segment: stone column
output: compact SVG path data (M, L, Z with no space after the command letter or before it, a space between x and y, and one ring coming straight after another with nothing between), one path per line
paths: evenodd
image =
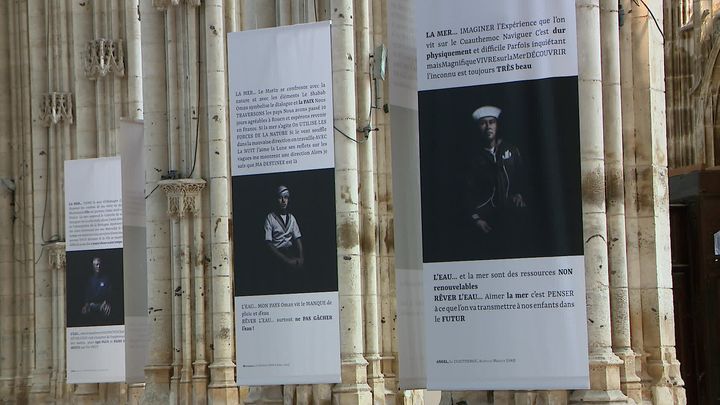
M603 117L608 237L610 281L610 307L612 311L612 335L613 351L624 363L619 367L622 391L636 402L641 402L641 394L640 379L635 372L635 355L631 347L626 237L623 161L620 67L620 47L618 5L616 0L601 0L600 20L602 35L601 51L602 55Z
M12 380L3 382L3 387L6 391L11 392L18 396L17 388L20 381L22 356L20 355L22 348L22 314L23 310L22 281L25 253L23 248L25 227L21 225L21 221L15 220L13 224L13 262L11 279L13 295L12 306L13 315L11 328L13 345L12 350L13 355L11 369L4 372L12 374ZM19 50L20 44L18 39L14 36L9 40L10 90L10 99L12 146L12 177L15 188L14 198L15 212L14 217L22 217L24 204L22 191L24 186L22 179L21 164L23 157L22 113L20 103L20 79L19 67L20 63ZM7 19L8 31L14 33L18 32L17 15L17 4L12 2L3 4L8 6Z
M125 6L124 12L127 40L127 84L128 88L127 95L127 108L128 118L134 120L142 120L143 116L143 94L141 38L141 25L139 5L139 0L126 0L121 3Z
M648 356L647 364L649 373L653 378L651 391L653 403L672 404L685 404L685 394L675 350L675 339L670 249L669 207L664 81L664 63L663 40L648 9L635 6L632 13L633 75L634 84L637 184L640 268L640 276L644 349ZM660 0L645 1L662 28L662 5Z
M170 234L166 200L158 190L161 177L168 169L167 124L165 61L165 26L163 13L154 9L150 1L141 1L142 51L143 75L143 103L146 170L146 221L149 332L150 338L148 363L145 368L146 384L142 400L143 404L169 403L170 366L172 359L171 323L172 293L170 281Z
M30 402L45 402L49 400L52 357L52 310L51 273L47 261L37 259L42 253L42 246L46 241L46 232L50 231L53 220L50 195L52 190L52 182L50 140L50 131L37 119L43 104L43 95L48 92L49 82L48 51L51 37L48 32L49 28L44 22L34 26L31 21L47 21L47 11L44 1L30 0L20 4L25 10L28 23L27 32L29 45L26 50L28 58L27 74L29 97L29 114L27 118L33 118L29 126L32 149L32 171L28 173L33 182L28 189L28 206L32 208L33 238L28 240L30 256L36 258L28 264L29 270L27 274L29 284L30 320L28 334L28 345L33 347L30 352L31 358ZM37 196L48 196L41 199Z
M375 140L377 198L378 280L380 336L381 369L385 384L384 402L393 405L397 399L398 390L397 373L398 368L397 357L392 348L396 329L395 280L394 263L394 228L392 207L391 139L390 126L387 121L387 113L383 106L389 103L387 89L388 82L383 78L375 77L371 84L373 91L372 101L374 108L375 126L378 130L374 132ZM373 68L382 62L381 57L375 50L379 45L387 42L385 31L386 23L386 2L379 0L372 0Z
M339 134L340 130L351 137L355 136L357 128L355 98L355 52L354 43L353 0L331 0L332 35L333 85L335 140L336 201L338 258L338 269L341 341L342 381L333 388L333 400L345 404L371 403L371 391L367 383L367 362L364 357L361 264L360 243L359 239L358 182L357 142Z
M621 4L626 12L624 25L620 29L620 54L622 111L623 157L623 165L625 206L626 238L629 297L631 346L636 356L635 363L636 372L641 380L643 402L650 399L649 387L651 378L647 373L645 357L643 349L643 329L641 295L639 242L637 194L637 177L636 154L637 143L635 127L635 109L633 67L634 63L633 52L632 14L626 13L634 7L633 0L622 0Z
M611 350L611 321L608 270L608 251L606 225L605 184L602 109L602 82L600 52L601 47L599 0L578 0L576 4L577 12L578 61L579 67L580 129L582 192L587 307L590 371L590 390L573 392L569 403L626 403L627 399L620 390L619 359Z
M53 340L53 360L51 380L51 388L50 393L52 398L56 401L66 399L66 368L65 357L66 349L65 344L66 332L66 309L65 294L66 288L65 284L66 268L66 247L64 242L56 242L47 246L50 269L53 275L52 318Z
M231 257L230 234L230 174L228 164L228 142L226 60L226 33L224 27L223 0L206 0L204 4L205 18L204 30L201 35L205 38L206 57L207 105L207 127L211 230L210 235L211 257L212 329L214 356L210 367L211 377L209 391L209 404L232 403L238 402L238 391L235 380L234 347L233 274Z
M16 299L13 286L15 262L13 237L14 239L13 210L15 181L13 175L14 151L12 147L13 135L13 121L17 119L13 114L11 91L11 51L9 3L3 1L0 5L0 50L0 94L4 95L0 99L0 347L3 348L0 357L0 398L10 398L12 394L16 360L14 326Z
M356 43L356 87L358 127L354 133L361 142L357 145L358 153L360 226L361 271L364 283L364 307L365 347L364 354L368 364L368 382L372 390L374 404L384 403L384 377L381 370L380 343L380 309L379 304L377 234L378 228L375 177L375 150L378 133L374 130L372 89L373 81L370 76L371 68L371 13L370 4L372 0L355 1L355 17L354 28Z
M715 20L712 14L712 0L692 0L693 6L692 18L693 22L693 28L692 32L695 48L693 61L694 67L693 71L694 83L699 83L704 73L704 69L708 62L708 57L713 46L712 39ZM704 164L713 165L715 160L713 143L714 128L708 128L706 117L710 94L706 92L700 92L697 97L693 97L695 110L693 126L693 142L694 158L691 164L698 165ZM649 19L647 11L638 7L642 13L638 18L644 17L648 22L647 29L653 29L654 22ZM652 9L657 18L662 15L660 11L661 5ZM663 26L661 20L659 26Z
M88 41L93 40L92 19L92 8L81 2L72 2L72 39L73 49L70 50L73 58L72 63L75 67L71 73L73 77L74 92L76 96L75 111L76 115L75 132L76 141L72 155L76 158L80 159L96 157L96 150L97 140L95 134L97 130L95 119L96 111L95 107L94 84L86 79L83 67L85 59L84 54Z
M201 191L205 186L205 181L201 179L176 179L159 181L160 186L167 196L167 212L173 223L173 247L174 253L173 278L173 296L177 303L173 305L173 322L174 374L172 380L177 386L173 387L172 393L178 403L195 403L206 398L206 392L194 393L192 389L192 352L193 342L192 317L193 313L191 309L195 297L192 293L190 269L190 251L189 236L191 221L187 214L193 217L197 216L200 206Z

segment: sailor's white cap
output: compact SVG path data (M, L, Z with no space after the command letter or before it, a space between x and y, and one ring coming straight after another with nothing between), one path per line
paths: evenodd
M479 120L483 118L488 117L499 118L501 111L498 107L487 105L489 106L483 106L477 109L473 112L472 116L474 120Z

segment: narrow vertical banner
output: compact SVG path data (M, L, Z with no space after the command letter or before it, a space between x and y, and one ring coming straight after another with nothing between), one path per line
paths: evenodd
M575 0L506 0L502 2L459 0L444 8L433 0L416 0L416 30L420 173L425 341L425 361L428 389L577 389L589 387L581 201L578 94Z
M399 364L399 387L403 389L426 388L424 319L423 314L424 302L421 242L418 128L416 49L414 32L415 0L388 0L387 9L388 38L389 88L390 120L392 139L392 183L395 189L393 193L393 206L403 208L394 210L395 250L398 355L401 360Z
M329 22L318 23L232 33L228 35L229 81L232 163L233 215L237 381L239 385L258 385L332 383L340 381L340 350L336 240L331 54Z
M67 345L67 383L125 382L125 340L123 262L123 216L121 162L119 157L65 161L65 212L67 228L66 252L67 264L66 293Z
M122 170L123 244L124 289L126 340L126 383L141 383L145 381L144 368L147 363L149 346L149 332L147 294L145 203L145 170L143 125L141 121L121 120L120 125L120 136L118 136L118 150L121 157Z

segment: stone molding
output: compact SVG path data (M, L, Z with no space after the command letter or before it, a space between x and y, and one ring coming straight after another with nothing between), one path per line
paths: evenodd
M110 39L101 38L90 41L86 44L86 48L83 54L85 75L91 80L96 80L112 73L119 77L123 77L125 73L123 44L121 39L114 40Z
M180 219L184 217L186 213L196 216L199 212L201 191L205 188L206 184L205 180L199 179L175 179L171 180L163 180L159 182L159 185L166 194L168 201L168 207L167 211L169 216L174 219Z
M68 93L51 92L42 95L39 119L44 125L48 127L62 123L73 124L73 113L72 94Z
M189 6L201 6L201 0L153 0L153 5L156 9L161 10L165 10L169 7L173 6L177 6L183 3Z

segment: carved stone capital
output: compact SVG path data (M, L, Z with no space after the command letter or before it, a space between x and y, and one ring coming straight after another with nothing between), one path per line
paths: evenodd
M153 5L156 9L161 10L165 10L169 7L173 6L177 6L183 3L189 6L201 6L201 0L153 0Z
M86 76L92 81L112 73L119 77L123 77L125 72L123 47L122 40L118 39L116 40L101 38L87 42L83 55L84 61L84 71Z
M55 242L46 246L48 250L49 266L53 269L60 271L64 270L66 266L66 246L65 242Z
M50 92L42 95L39 120L48 127L62 123L73 124L72 99L72 95L69 93Z
M184 217L187 212L193 215L197 215L199 211L201 191L205 188L206 181L201 179L175 179L171 180L163 180L158 183L168 198L168 215L174 219L179 219Z

